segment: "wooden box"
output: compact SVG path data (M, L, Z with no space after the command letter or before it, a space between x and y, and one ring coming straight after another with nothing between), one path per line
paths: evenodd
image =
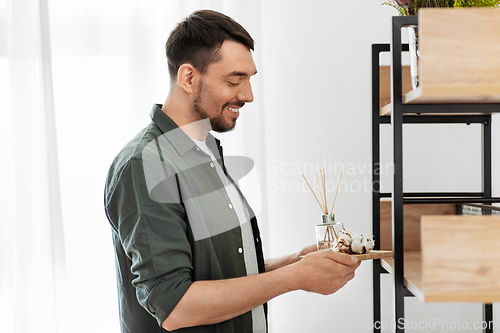
M404 251L420 251L420 228L421 215L455 215L457 210L456 204L410 204L408 205L404 205ZM392 203L389 201L382 201L380 204L380 240L379 238L380 249L385 250L392 250Z
M420 52L419 67L420 86L408 93L405 97L405 103L500 103L500 8L424 8L419 11L419 48Z
M491 303L500 301L500 249L498 245L500 238L500 216L456 216L437 215L433 216L423 216L421 223L421 243L422 289L425 302L472 302Z
M379 94L380 106L380 116L389 116L392 110L391 101L391 73L390 66L379 66L379 85L380 89ZM410 66L402 66L402 93L404 94L408 93L411 89L411 85Z

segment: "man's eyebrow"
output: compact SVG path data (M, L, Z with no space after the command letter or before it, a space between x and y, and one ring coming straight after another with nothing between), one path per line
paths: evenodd
M245 77L249 76L249 75L245 72L238 71L234 71L226 75L229 76L236 76ZM250 76L252 76L254 75L257 74L257 70L251 75Z

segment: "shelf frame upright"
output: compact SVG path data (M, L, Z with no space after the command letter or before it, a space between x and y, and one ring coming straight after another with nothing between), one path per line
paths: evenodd
M454 104L404 104L402 90L402 51L408 51L408 45L401 43L401 31L404 26L418 26L418 17L411 16L407 17L393 17L392 44L372 44L372 201L372 226L375 239L380 239L380 199L392 197L392 230L394 295L396 332L404 332L405 311L404 302L405 297L414 295L405 287L404 268L404 246L403 207L405 203L487 203L500 202L499 198L492 198L492 170L491 157L492 153L491 136L491 113L500 112L500 104L495 103L487 104L474 104L470 103ZM403 123L463 123L467 124L476 123L481 125L482 169L482 192L450 193L446 192L438 193L404 193L403 188ZM392 193L380 193L380 128L381 124L391 124L393 139L394 180ZM380 81L379 71L380 61L380 52L391 52L391 98L392 110L390 118L380 116L380 89L379 85ZM388 272L381 265L379 260L373 260L373 328L375 333L381 333L380 325L375 324L381 322L381 298L380 275ZM491 304L483 304L483 321L489 324L483 331L487 333L492 333L493 309ZM441 115L445 113L454 115Z

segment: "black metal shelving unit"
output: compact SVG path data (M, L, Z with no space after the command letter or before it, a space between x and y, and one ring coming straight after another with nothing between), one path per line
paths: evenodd
M380 239L380 199L385 198L392 198L392 230L394 295L396 332L404 332L404 328L397 324L405 319L404 304L405 297L414 296L405 286L404 269L403 204L480 203L487 203L500 202L500 198L492 198L492 176L491 113L500 112L500 104L403 104L402 91L402 51L408 51L408 45L401 43L401 31L404 26L418 26L418 18L414 16L407 17L393 17L392 26L392 44L372 44L372 181L373 186L372 197L372 206L373 232L375 239ZM436 193L403 193L403 124L432 124L450 124L454 123L475 124L481 124L482 132L482 192L476 192L452 193L448 192ZM388 123L392 127L393 135L393 148L394 180L392 193L380 193L380 175L378 171L380 166L380 126ZM391 52L391 99L392 109L391 116L380 116L379 61L381 52ZM381 328L374 324L381 322L381 298L380 275L388 273L381 265L379 260L373 260L373 314L374 332L381 332ZM493 319L493 309L491 304L484 304L483 309L483 320L489 324ZM493 332L492 327L488 327L483 331L487 333Z

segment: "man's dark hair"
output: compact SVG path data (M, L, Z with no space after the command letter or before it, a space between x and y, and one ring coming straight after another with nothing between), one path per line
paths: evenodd
M219 50L225 40L231 40L242 44L250 50L254 50L254 41L248 32L238 23L229 17L216 11L208 10L200 10L193 13L178 24L175 29L171 32L166 44L166 53L171 82L175 81L179 67L183 64L188 63L192 65L203 74L205 73L209 64L220 60Z

